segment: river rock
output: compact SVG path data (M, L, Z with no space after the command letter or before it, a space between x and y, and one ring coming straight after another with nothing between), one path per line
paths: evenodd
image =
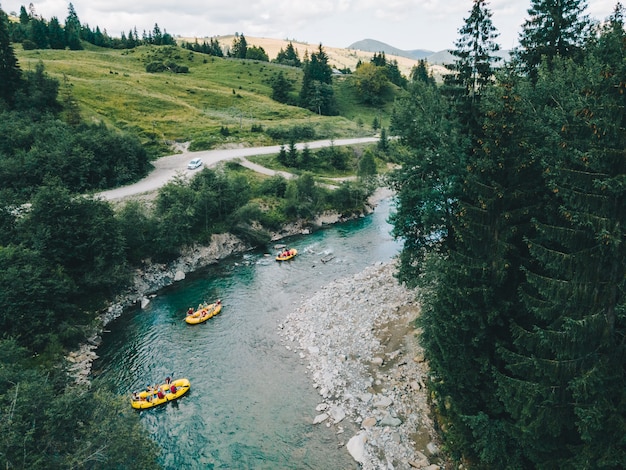
M427 445L427 449L430 454L434 456L438 455L439 454L439 450L438 446L434 443L433 442L429 442Z
M366 418L362 421L361 426L363 428L369 428L375 426L377 423L377 419L373 417L370 417Z
M327 413L323 413L321 414L316 416L313 421L313 424L319 424L325 421L329 418L329 415Z
M365 463L365 443L367 439L366 434L361 432L352 437L348 442L347 447L348 451L355 461L361 464Z
M178 282L179 281L184 280L186 276L185 272L181 270L177 270L174 277L174 281Z
M398 418L387 415L379 422L379 426L397 427L401 425L402 421Z
M393 399L387 396L383 396L375 401L374 406L380 408L386 408L392 405L393 403Z
M329 411L329 415L333 418L333 423L336 424L342 421L346 416L346 414L342 407L336 405L331 407Z
M379 357L373 357L371 361L372 364L378 366L382 366L384 361L383 358Z

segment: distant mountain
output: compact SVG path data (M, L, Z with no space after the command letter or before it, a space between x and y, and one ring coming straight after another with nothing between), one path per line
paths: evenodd
M456 58L448 50L443 50L432 54L426 58L429 64L439 65L452 64Z
M394 55L415 60L425 59L429 64L438 65L450 64L454 62L455 58L448 50L444 50L436 52L422 49L408 50L402 50L382 42L371 39L365 39L351 44L347 49L354 49L363 51L379 53L383 52L388 55ZM508 61L510 58L510 51L506 50L498 51L497 55Z
M419 49L408 51L399 49L379 41L371 39L363 39L365 40L358 41L348 46L348 49L355 49L368 52L378 53L383 52L387 55L394 55L415 60L425 59L434 52L432 51Z

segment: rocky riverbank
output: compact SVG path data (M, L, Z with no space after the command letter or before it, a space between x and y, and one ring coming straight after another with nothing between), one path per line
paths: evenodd
M286 348L292 350L308 363L310 377L320 396L317 414L312 420L313 424L334 427L339 435L343 435L347 420L351 422L350 429L358 429L356 433L345 436L347 449L362 469L404 469L413 468L435 470L443 467L437 443L437 435L429 416L428 393L424 384L428 370L419 341L419 331L414 326L414 321L419 314L414 292L407 290L394 279L395 262L373 266L352 277L333 282L302 303L280 327Z
M100 314L99 326L92 336L75 351L71 351L66 357L69 374L76 385L83 387L90 385L90 377L93 361L97 359L96 349L100 343L102 333L107 324L117 318L126 310L134 306L145 308L160 289L185 279L186 275L215 263L234 254L247 251L251 248L233 234L213 234L209 245L194 245L184 250L180 257L169 263L158 263L146 262L142 268L135 271L130 287L113 301L109 307ZM326 225L334 224L348 220L338 213L327 212L310 221L301 221L284 226L281 231L272 234L272 240L277 241L289 236L307 234ZM380 201L393 193L387 188L378 188L370 198L364 214L370 213Z

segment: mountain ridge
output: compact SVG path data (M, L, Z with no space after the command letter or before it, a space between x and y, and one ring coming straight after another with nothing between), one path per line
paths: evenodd
M399 49L386 43L373 39L368 38L353 43L346 49L377 53L384 52L387 56L389 54L414 60L425 60L432 65L441 65L452 64L455 59L450 50L432 51L424 49L405 50ZM506 50L500 50L495 55L500 57L505 60L508 60L510 56L510 51Z

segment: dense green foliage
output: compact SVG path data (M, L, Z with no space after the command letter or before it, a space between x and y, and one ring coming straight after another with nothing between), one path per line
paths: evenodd
M550 39L535 37L532 42L523 42L515 67L506 67L481 83L461 73L465 56L458 50L458 78L472 84L456 95L420 81L413 83L406 98L399 103L391 124L406 149L397 156L404 166L391 179L398 192L398 210L392 218L395 234L405 240L399 275L404 282L421 287L423 339L432 373L432 389L448 450L479 468L622 468L626 459L626 342L626 221L624 217L626 165L625 61L626 45L622 8L619 4L611 20L589 38L579 29L568 38L578 51L561 51ZM536 1L532 10L554 16L543 20L552 25L567 17L572 25L585 23L580 2ZM468 44L473 35L472 13L457 45ZM546 60L536 62L530 50L544 50ZM521 36L532 37L530 24ZM484 7L484 2L477 0L473 8Z
M191 43L184 41L181 43L181 47L197 52L217 57L223 57L223 52L221 47L217 39L211 38L209 42L203 41L201 45L197 40L193 43Z
M145 437L137 413L128 406L128 402L95 385L92 389L67 388L65 373L57 368L45 369L35 367L28 351L16 345L14 341L0 339L0 415L5 426L0 444L0 463L3 468L22 468L47 470L75 468L86 469L105 469L116 468L133 469L158 468L156 445Z
M291 150L293 159L284 168L302 175L294 178L252 176L235 163L196 172L193 179L177 179L164 186L151 204L135 201L116 206L83 193L127 184L149 171L149 156L129 125L124 134L103 123L88 125L64 72L62 84L47 75L42 61L22 73L12 47L6 15L0 9L0 77L3 81L0 102L0 383L0 414L9 428L0 443L0 466L7 468L157 468L157 448L141 430L138 415L128 407L128 401L95 383L91 389L77 386L65 369L63 356L93 334L99 323L98 312L127 286L133 268L148 260L169 261L188 245L208 242L215 233L231 232L253 247L269 242L271 233L296 218L309 219L330 208L348 214L361 211L372 188L360 181L344 182L335 187L318 183L314 175L303 170L355 172L357 155L341 147L317 152ZM81 49L84 31L72 7L64 30L55 18L48 23L24 9L20 24L30 36L22 38L24 46L29 40L37 47ZM171 46L152 47L136 61L176 73L193 61L194 53ZM308 122L268 128L266 134L280 141L314 138L317 130ZM376 172L372 154L362 167L363 178ZM252 61L241 61L237 74L251 75ZM256 61L263 60L261 49L247 48ZM221 126L224 138L237 132L236 127ZM166 37L155 24L153 39L161 41ZM228 83L230 96L231 75L219 79ZM268 87L258 76L258 87ZM20 28L13 24L12 32L18 35ZM233 100L243 98L233 90ZM106 75L118 75L109 68Z
M0 107L3 103L6 105L12 105L15 95L21 84L21 71L14 53L9 34L8 27L8 20L6 14L0 9L0 83L2 83L2 87L0 87Z
M300 91L300 106L322 115L330 115L337 114L336 105L332 83L332 70L328 62L328 56L320 44L317 52L312 53L310 58L305 56L303 63L303 74L302 85Z
M295 67L300 67L302 64L298 52L294 47L292 42L290 41L284 50L281 48L273 62L284 65Z
M36 13L34 5L30 3L28 13L23 5L20 9L19 22L11 23L9 27L11 41L15 43L21 43L24 49L58 49L83 50L83 41L99 47L122 49L131 49L141 45L175 45L176 43L173 37L166 32L162 32L157 23L151 32L144 31L141 38L136 30L129 31L127 36L123 33L120 38L111 37L97 26L93 28L86 24L82 24L71 2L68 6L68 15L65 20L64 26L60 23L58 18L54 17L48 21Z
M549 67L555 57L571 58L580 62L583 56L582 51L583 44L589 33L589 18L582 14L586 8L586 0L567 0L557 1L533 0L528 11L529 17L524 24L523 31L520 37L520 48L513 52L519 67L532 78L536 79L539 65L545 60Z
M22 74L17 63L9 41L0 53L0 63L8 64L0 71L7 80L7 95L4 100L0 100L0 187L13 194L14 202L24 202L48 179L57 178L74 193L114 187L134 181L147 173L150 167L146 151L135 137L125 134L111 132L103 125L89 125L82 123L72 98L71 90L65 87L63 101L59 101L59 82L48 77L41 62L33 70ZM0 16L0 42L6 29L6 15L2 12Z

